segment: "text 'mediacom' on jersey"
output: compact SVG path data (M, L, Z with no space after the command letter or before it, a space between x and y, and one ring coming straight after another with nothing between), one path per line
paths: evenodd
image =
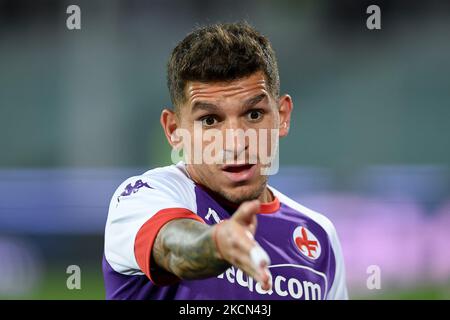
M232 266L216 278L218 278L228 282L232 285L240 287L260 296L263 299L273 299L277 296L283 299L306 300L325 300L327 294L328 280L325 274L311 268L305 266L289 264L269 265L271 273L270 280L272 286L270 290L263 290L260 283L255 281L252 277L247 276L242 270Z

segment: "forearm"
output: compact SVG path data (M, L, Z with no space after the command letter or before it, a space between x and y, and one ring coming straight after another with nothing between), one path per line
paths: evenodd
M219 256L212 234L213 228L192 219L177 219L166 224L159 232L152 249L153 258L157 265L183 279L200 279L218 275L228 268L230 265Z

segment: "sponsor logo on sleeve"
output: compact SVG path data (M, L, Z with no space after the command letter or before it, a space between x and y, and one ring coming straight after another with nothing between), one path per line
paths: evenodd
M118 202L120 202L120 198L126 196L128 196L137 192L142 188L145 187L145 188L154 189L146 182L144 182L140 179L133 183L135 184L130 183L126 186L124 191L121 193L117 199Z

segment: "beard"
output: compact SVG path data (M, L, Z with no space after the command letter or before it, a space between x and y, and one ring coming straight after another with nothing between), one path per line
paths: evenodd
M251 190L232 193L234 192L228 192L224 190L220 189L216 191L215 192L221 197L227 201L235 204L239 205L244 202L254 200L259 198L266 188L268 179L267 176L264 176L262 181L257 188L252 188Z
M264 175L260 176L259 179L258 184L246 190L244 188L246 184L245 183L239 184L234 189L242 189L237 191L231 192L225 190L219 185L215 185L215 183L211 183L210 178L214 174L208 172L206 173L199 170L193 170L195 166L188 166L187 170L191 179L202 186L206 187L209 191L221 198L227 202L239 205L244 202L254 200L259 198L266 188L268 180L268 176Z

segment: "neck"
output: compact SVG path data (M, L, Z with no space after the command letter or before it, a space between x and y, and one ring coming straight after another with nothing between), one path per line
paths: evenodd
M213 191L204 185L201 184L196 182L197 185L209 194L218 202L223 206L230 209L234 209L238 208L240 204L238 203L231 202L224 198L223 197L223 196L218 193ZM275 196L273 194L268 188L267 185L264 190L261 194L257 199L263 204L272 202L275 200Z
M272 202L274 200L274 196L267 186L266 186L264 190L258 198L258 199L261 203L265 203Z

